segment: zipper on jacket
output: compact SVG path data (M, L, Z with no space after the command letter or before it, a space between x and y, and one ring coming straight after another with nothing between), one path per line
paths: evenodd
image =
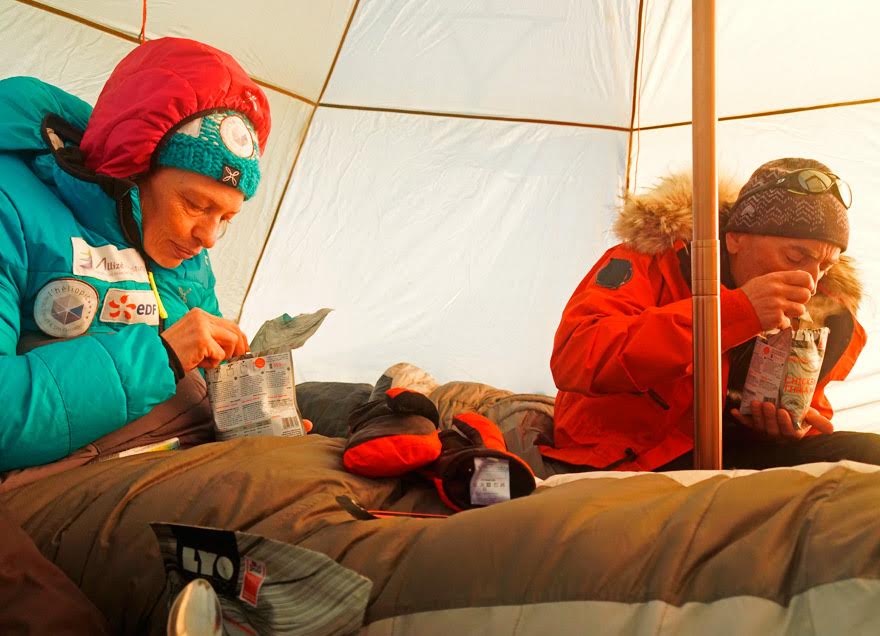
M645 393L661 407L665 410L670 410L670 405L657 393L652 389L648 389Z
M595 469L601 471L606 471L613 470L625 463L632 462L638 457L637 453L631 448L625 448L625 456L603 467Z
M168 314L164 307L158 290L156 285L152 271L147 270L150 285L157 302L157 307L160 318L164 320L168 318Z

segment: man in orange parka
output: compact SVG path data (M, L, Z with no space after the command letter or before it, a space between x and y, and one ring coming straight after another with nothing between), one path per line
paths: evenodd
M847 249L849 233L847 210L852 200L848 186L821 163L805 159L779 159L760 166L735 198L721 193L722 260L721 315L722 382L725 392L723 453L725 467L754 468L846 459L880 464L880 435L833 431L831 406L823 393L828 381L845 379L866 342L865 332L855 317L862 291L850 259L840 254ZM555 339L551 367L559 392L556 399L554 446L540 447L550 473L599 469L640 470L686 469L692 467L693 425L692 305L689 242L692 233L691 184L686 178L668 178L649 195L629 196L614 229L624 242L608 250L578 286L564 311ZM739 400L757 334L788 325L808 310L814 326L829 326L830 333L822 370L810 409L798 427L787 411L769 403L752 403L753 416L739 413Z

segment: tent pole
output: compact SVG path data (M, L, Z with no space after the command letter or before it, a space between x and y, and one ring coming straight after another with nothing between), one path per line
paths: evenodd
M715 0L692 0L693 207L693 240L691 245L694 337L694 469L720 469L722 465L721 448L721 393L719 257L718 189L716 168L715 47Z

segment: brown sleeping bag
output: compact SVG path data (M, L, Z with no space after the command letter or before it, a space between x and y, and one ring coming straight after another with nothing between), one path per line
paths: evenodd
M811 474L790 468L733 476L721 474L691 483L663 474L601 475L537 491L530 496L441 519L355 520L337 505L336 495L350 495L368 507L443 511L432 489L395 480L372 480L348 474L341 468L342 441L313 436L297 439L255 438L204 445L190 450L137 456L76 468L0 495L44 554L62 568L106 615L115 633L162 632L165 612L164 576L150 522L161 520L242 530L324 553L374 582L366 618L372 633L440 634L459 633L577 634L589 625L606 624L610 633L719 633L735 622L741 633L772 633L816 624L804 634L875 633L880 629L880 525L876 521L880 474L832 464Z
M576 482L538 490L530 496L437 520L398 518L358 521L341 509L335 497L348 494L367 508L446 512L432 487L413 479L370 479L349 474L342 468L343 441L312 435L298 439L251 438L92 463L0 487L0 501L43 553L66 573L105 615L115 633L163 633L167 599L158 547L149 523L164 521L240 530L321 552L374 581L366 618L369 634L440 634L459 633L576 634L599 624L608 633L720 633L736 624L740 633L880 633L880 525L876 522L880 475L876 468L833 464L810 472L788 469L687 481L660 474L597 474ZM435 386L441 413L468 405L528 442L546 428L553 408L537 396L517 396L480 385Z

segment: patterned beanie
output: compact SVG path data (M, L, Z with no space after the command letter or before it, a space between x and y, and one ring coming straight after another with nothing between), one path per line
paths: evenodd
M259 152L257 137L251 124L245 116L234 111L220 111L186 121L170 131L159 151L156 163L162 166L179 168L202 174L241 191L246 199L252 198L260 181Z
M783 187L775 187L748 194L753 188L770 183L792 172L809 168L832 174L828 167L815 160L795 158L784 158L765 163L754 172L740 191L738 198L731 209L724 231L821 240L836 245L843 251L847 250L849 231L847 208L831 191L803 195L790 192Z

